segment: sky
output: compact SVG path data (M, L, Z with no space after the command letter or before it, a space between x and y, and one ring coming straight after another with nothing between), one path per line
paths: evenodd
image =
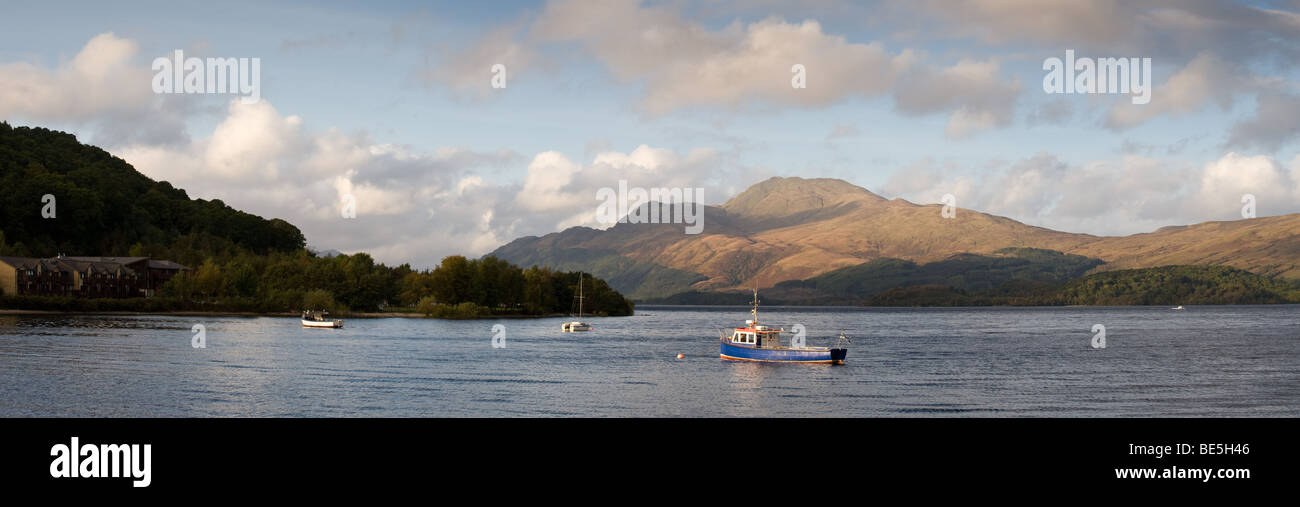
M940 0L779 2L762 0L429 2L235 2L40 2L6 5L0 21L0 121L67 131L126 160L147 176L261 216L283 218L300 227L312 248L370 253L384 263L429 267L448 254L482 255L514 239L582 225L598 227L596 191L627 181L629 186L699 188L706 204L718 204L772 176L840 178L887 197L934 204L950 193L958 205L1053 229L1101 235L1124 235L1204 221L1242 219L1242 196L1252 194L1259 217L1300 212L1300 2ZM155 93L153 61L179 50L188 58L256 58L260 62L259 101L234 93ZM1150 60L1148 103L1135 103L1134 93L1056 93L1045 85L1051 58L1066 60L1068 50L1077 58Z

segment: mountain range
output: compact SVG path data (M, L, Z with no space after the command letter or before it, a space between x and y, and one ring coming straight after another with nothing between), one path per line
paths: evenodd
M743 301L749 288L762 288L767 299L802 304L1153 304L1163 302L1300 302L1300 214L1162 228L1150 233L1113 238L1056 231L964 208L946 219L940 205L919 205L900 199L890 200L838 179L773 178L753 186L719 206L706 206L702 234L686 234L681 224L620 224L605 230L577 227L546 235L519 238L489 254L516 265L585 272L605 280L611 288L642 302L718 303ZM29 257L59 254L158 256L196 267L213 257L230 264L242 251L250 254L291 253L303 249L306 239L296 227L280 219L266 219L234 209L217 200L190 199L183 190L139 174L129 164L96 147L81 144L72 135L40 128L16 127L0 124L0 254ZM257 266L230 265L231 273L259 272Z
M1185 265L1230 267L1286 282L1300 280L1300 214L1165 227L1150 233L1112 237L1056 231L969 209L959 209L953 218L945 218L939 204L921 205L901 199L888 199L839 179L773 178L750 187L720 206L706 206L704 232L696 235L684 234L681 224L618 224L604 231L580 226L552 234L519 238L489 253L520 266L541 265L562 269L587 271L610 282L615 289L640 301L653 300L691 293L737 291L750 288L791 287L791 282L845 274L886 259L920 266L962 259L1025 258L1025 251L1067 254L1082 261L1068 263L1069 269L1047 278L1056 282L1103 271Z

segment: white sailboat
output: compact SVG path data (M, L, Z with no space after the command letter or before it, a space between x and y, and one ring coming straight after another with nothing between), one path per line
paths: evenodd
M583 298L582 281L582 274L580 271L579 276L579 293L577 297L578 307L578 319L580 320L567 322L562 325L562 332L584 332L589 331L592 329L590 324L582 321L582 308L584 297Z

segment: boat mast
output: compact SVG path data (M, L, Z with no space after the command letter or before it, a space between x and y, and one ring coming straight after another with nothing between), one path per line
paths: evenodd
M579 274L579 297L578 295L579 303L579 321L582 317L583 303L582 280L582 271Z
M758 301L757 290L755 287L753 290L753 297L751 313L753 317L753 325L756 329L758 325L757 309L758 307Z

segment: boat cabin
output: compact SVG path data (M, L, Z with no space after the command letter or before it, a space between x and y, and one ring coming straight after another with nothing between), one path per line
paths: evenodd
M838 341L835 348L805 346L802 342L784 347L780 342L780 333L785 330L759 325L757 312L759 301L755 288L751 312L753 319L745 321L745 327L734 328L730 338L719 331L720 348L719 353L721 358L729 360L786 363L818 363L843 364L847 349L841 347ZM847 340L841 332L841 342Z
M746 327L742 328L735 328L730 341L734 344L745 345L749 345L758 348L771 348L780 346L779 335L781 329L773 329L766 326L755 326L753 320L746 321Z

